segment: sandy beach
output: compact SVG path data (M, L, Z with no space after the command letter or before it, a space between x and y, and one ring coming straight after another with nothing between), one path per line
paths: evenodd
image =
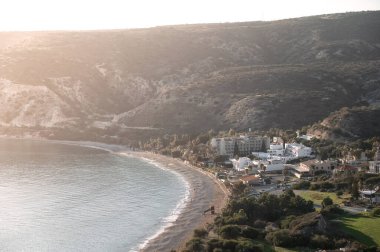
M212 215L209 213L203 215L203 211L214 205L216 213L220 213L227 201L228 193L224 186L211 175L205 172L200 169L186 164L180 160L164 156L146 152L128 152L129 155L136 157L150 159L182 175L188 182L190 186L190 195L191 199L187 203L182 212L172 226L168 227L157 237L151 240L141 251L169 251L173 249L179 251L185 247L186 241L192 237L193 230L197 228L206 227L208 223L212 223L216 215Z

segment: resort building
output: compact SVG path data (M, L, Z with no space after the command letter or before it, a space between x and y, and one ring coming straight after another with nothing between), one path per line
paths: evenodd
M380 152L378 147L374 157L374 161L369 161L369 173L374 173L379 174L380 172Z
M267 151L270 155L277 156L281 156L285 154L285 150L283 144L276 144L272 143L271 145L270 143L270 147Z
M253 152L256 152L264 149L265 151L269 146L270 141L269 137L261 136L249 136L243 135L239 137L214 138L212 138L210 143L212 147L216 151L218 155L227 155L231 158L236 152L240 155L249 155Z

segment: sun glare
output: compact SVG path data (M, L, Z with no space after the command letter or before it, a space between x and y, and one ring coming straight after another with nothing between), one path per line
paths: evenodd
M190 1L168 0L132 0L68 0L64 1L52 0L14 0L0 2L0 31L19 30L49 30L112 29L156 26L161 25L218 22L230 22L279 19L329 13L380 9L380 1L376 0L315 0L311 1L299 0L233 0L194 0Z

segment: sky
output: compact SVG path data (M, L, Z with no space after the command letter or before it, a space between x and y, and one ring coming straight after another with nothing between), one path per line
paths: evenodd
M82 30L115 29L150 27L156 26L178 24L209 23L218 23L263 20L263 21L332 13L369 10L380 10L380 0L0 0L0 31L61 30Z

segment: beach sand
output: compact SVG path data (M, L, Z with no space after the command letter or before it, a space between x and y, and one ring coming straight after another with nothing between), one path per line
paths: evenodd
M176 172L183 176L190 185L190 199L177 219L172 226L167 227L159 236L151 240L141 251L169 251L173 249L179 251L185 248L185 244L192 236L194 228L205 228L208 223L212 223L216 215L211 215L209 212L203 215L203 211L214 205L216 214L220 213L227 201L228 197L228 192L225 187L210 174L205 172L200 169L186 164L181 160L168 157L147 152L128 152L129 155L140 158L144 158L152 160L159 164Z

